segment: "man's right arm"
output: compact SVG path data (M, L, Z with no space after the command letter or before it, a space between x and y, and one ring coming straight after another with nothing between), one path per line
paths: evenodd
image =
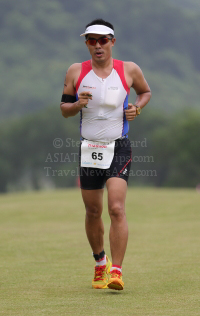
M73 102L73 96L75 99L75 83L78 79L81 69L81 64L73 64L68 70L65 77L63 93L62 99L60 105L61 110L62 114L65 118L67 118L71 116L75 116L81 109L87 105L88 101L88 99L92 98L87 96L87 93L89 94L89 92L84 92L79 94L78 99L78 101Z

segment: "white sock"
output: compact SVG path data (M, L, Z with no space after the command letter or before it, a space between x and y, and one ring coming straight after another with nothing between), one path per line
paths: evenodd
M101 266L106 265L107 261L106 260L106 256L105 254L104 258L103 258L98 261L96 261L96 266Z
M110 271L117 270L121 273L122 273L122 267L116 265L112 265L112 266L110 270Z

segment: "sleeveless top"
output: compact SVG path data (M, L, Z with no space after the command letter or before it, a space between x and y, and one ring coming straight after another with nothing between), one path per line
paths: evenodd
M87 108L83 108L80 112L80 133L83 138L93 141L113 141L127 134L129 129L129 125L126 119L124 110L128 107L128 96L130 93L130 89L127 84L124 73L124 64L122 61L113 59L113 68L111 73L107 78L103 79L96 75L92 68L90 60L82 63L82 67L80 75L76 85L76 98L78 101L78 94L85 91L90 91L92 95L92 100L89 100Z

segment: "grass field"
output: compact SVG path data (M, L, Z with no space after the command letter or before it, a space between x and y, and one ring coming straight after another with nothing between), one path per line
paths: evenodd
M90 287L93 276L94 262L91 251L85 235L84 224L85 213L79 190L63 190L59 191L0 195L0 315L7 316L31 316L95 315L176 316L200 316L200 195L194 190L183 190L145 189L129 188L126 206L129 225L129 241L126 255L123 265L123 279L125 283L125 290L120 292L111 290L94 290ZM108 233L110 221L107 212L105 191L105 204L103 217L105 224L105 251L110 254L108 239Z

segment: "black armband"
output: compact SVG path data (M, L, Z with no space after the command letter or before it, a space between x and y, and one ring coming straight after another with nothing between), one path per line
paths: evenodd
M76 96L69 95L67 94L63 94L61 100L61 102L68 103L72 103L76 102Z

